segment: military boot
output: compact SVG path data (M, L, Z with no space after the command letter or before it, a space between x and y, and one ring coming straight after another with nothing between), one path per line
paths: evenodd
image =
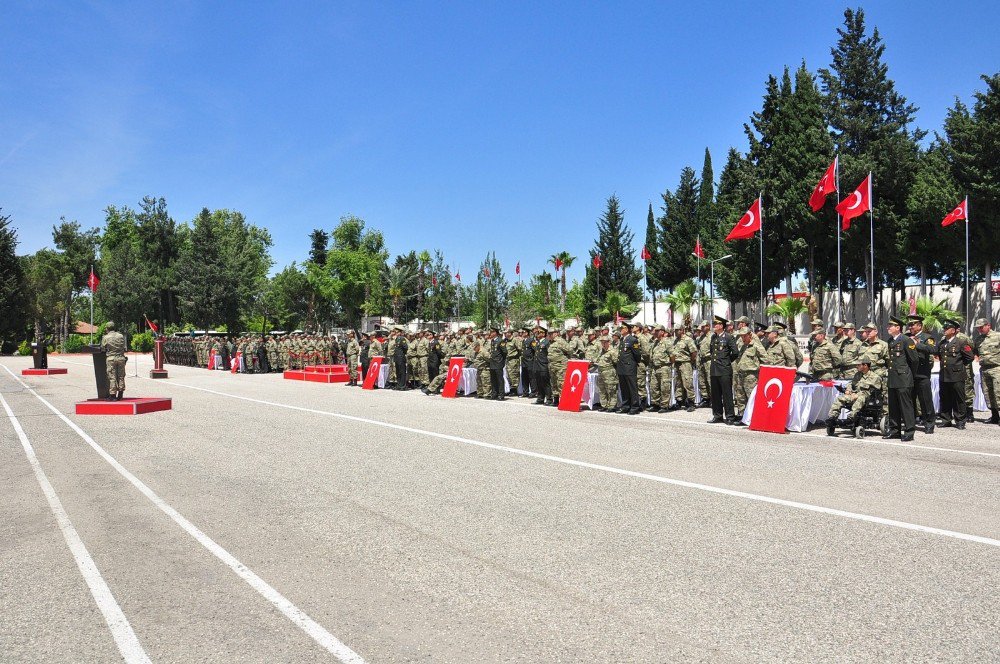
M993 409L991 412L991 418L985 422L991 424L1000 424L1000 411Z
M837 417L831 417L826 420L826 432L828 436L836 436Z

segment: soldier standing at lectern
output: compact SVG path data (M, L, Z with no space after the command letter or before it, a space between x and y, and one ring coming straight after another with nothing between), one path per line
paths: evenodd
M110 395L108 400L117 401L122 399L125 388L125 371L127 360L125 355L127 348L124 336L115 330L114 322L110 321L105 324L105 331L100 344L107 357L107 371L108 387Z

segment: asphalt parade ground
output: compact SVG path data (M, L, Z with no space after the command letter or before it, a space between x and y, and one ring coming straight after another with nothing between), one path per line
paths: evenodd
M498 402L282 380L281 374L241 375L168 365L169 380L149 380L150 357L129 358L126 396L171 396L173 410L134 417L76 416L73 404L94 395L94 379L88 356L50 357L50 365L70 368L66 376L21 377L31 358L2 358L0 366L0 660L20 661L307 662L398 662L998 661L1000 651L1000 427L980 424L918 436L913 443L807 434L773 435L706 423L708 411L628 416L599 413L565 413L518 398Z

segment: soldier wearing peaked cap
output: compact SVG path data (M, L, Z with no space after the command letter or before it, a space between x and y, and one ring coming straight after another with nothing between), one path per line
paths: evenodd
M944 337L936 350L940 361L940 425L951 426L951 418L955 416L955 426L959 429L964 429L966 420L965 386L967 366L972 364L974 358L972 345L958 337L960 323L951 319L943 321Z
M702 320L698 326L699 330L694 340L698 350L698 368L699 388L701 403L701 407L708 407L710 404L710 381L709 370L711 358L710 344L712 335L708 321Z
M890 337L889 346L888 384L889 416L887 429L883 437L887 439L899 436L903 442L914 440L915 418L912 396L914 381L914 372L919 362L915 342L901 333L905 322L896 317L890 317L887 331Z
M907 320L907 336L914 341L919 363L914 371L914 386L913 395L915 407L919 406L920 415L926 434L933 434L936 417L933 402L931 386L931 373L934 361L934 357L937 353L936 340L933 336L925 332L923 328L923 317L919 315L908 315Z
M726 330L729 321L720 316L715 316L713 320L713 335L710 342L711 360L710 370L713 419L709 423L719 423L724 422L731 425L736 423L733 400L733 362L738 359L738 352L735 340Z

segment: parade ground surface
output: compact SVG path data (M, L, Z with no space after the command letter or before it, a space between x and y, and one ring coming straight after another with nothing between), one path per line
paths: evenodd
M168 365L169 380L149 380L150 357L129 358L126 397L171 397L174 409L135 417L76 416L73 404L95 395L89 356L50 357L68 375L20 376L30 358L0 358L0 550L0 652L4 661L173 661L561 662L999 660L1000 652L1000 427L981 424L917 436L915 443L826 437L823 430L780 436L707 423L708 411L635 416L562 412L514 398L504 403L284 380L281 375L237 375Z

